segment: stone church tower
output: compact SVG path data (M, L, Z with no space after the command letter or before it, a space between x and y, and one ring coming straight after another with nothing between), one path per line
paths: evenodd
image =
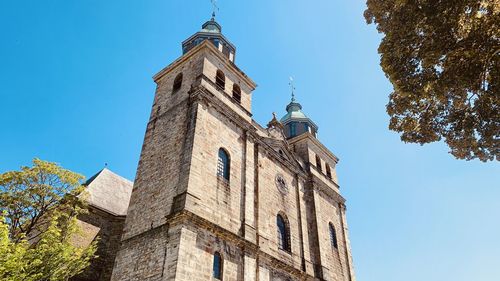
M340 195L336 172L337 157L316 138L318 126L302 112L302 106L293 99L286 108L287 114L279 121L274 117L264 129L252 119L252 92L257 85L235 64L236 47L221 33L221 27L213 18L202 26L202 30L182 42L183 55L153 77L157 87L122 236L121 245L114 264L112 280L167 280L190 281L222 280L226 281L317 280L355 281L346 220L344 198Z

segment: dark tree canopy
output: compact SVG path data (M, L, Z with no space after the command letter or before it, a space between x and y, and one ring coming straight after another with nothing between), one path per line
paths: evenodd
M444 138L450 149L450 153L459 159L500 160L500 0L367 0L367 9L365 13L366 22L376 24L378 31L385 35L379 47L382 68L395 90L390 94L387 109L390 119L389 129L401 133L402 141L423 144L438 141Z

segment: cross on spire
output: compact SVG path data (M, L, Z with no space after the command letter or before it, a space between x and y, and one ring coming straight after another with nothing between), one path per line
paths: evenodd
M213 6L212 11L213 9L212 16L212 20L215 20L216 12L216 11L218 12L219 11L219 7L217 5L217 0L211 0L212 6Z
M295 92L295 87L293 81L293 77L290 76L289 79L290 80L289 84L291 88L291 98L292 96L291 101L294 102L295 100L295 95L294 90Z

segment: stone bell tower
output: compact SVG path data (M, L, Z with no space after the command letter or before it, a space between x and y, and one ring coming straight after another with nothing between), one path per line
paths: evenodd
M344 200L339 194L335 170L338 159L316 139L317 126L301 112L301 105L293 101L287 108L288 114L280 122L275 117L266 130L252 119L251 100L256 84L235 64L236 48L222 33L222 29L213 16L201 29L182 43L182 55L153 77L157 87L147 127L119 250L114 265L112 280L177 280L181 281L210 280L238 281L303 280L354 280L344 214ZM319 156L322 169L310 163Z

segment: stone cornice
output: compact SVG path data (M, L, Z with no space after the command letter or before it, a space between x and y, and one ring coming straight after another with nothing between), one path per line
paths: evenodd
M289 143L293 145L293 144L305 139L307 139L314 143L318 148L326 154L331 157L331 158L336 164L339 162L339 158L335 155L325 146L315 137L314 137L311 133L307 132L305 133L288 140Z
M293 161L288 159L283 158L271 145L270 145L261 139L263 138L259 136L258 142L262 147L266 149L265 151L267 155L272 156L273 160L277 161L283 166L287 169L291 170L294 173L298 174L304 178L306 178L307 174L303 169L298 162L291 153L288 154L292 155L292 157ZM284 144L283 148L288 150L288 147Z
M311 165L311 163L307 163L307 165L309 169L313 169L318 173L322 175L324 179L317 177L319 176L314 175L314 177L318 178L319 181L323 181L326 180L331 183L334 184L337 189L341 189L340 188L339 184L332 179L327 177L327 176L314 165Z
M306 273L267 253L261 250L259 246L243 237L224 228L214 223L184 209L179 212L166 216L165 222L148 230L130 237L121 240L121 243L133 241L140 239L151 232L168 231L169 228L181 225L193 225L200 229L207 230L219 237L220 237L251 254L257 256L268 264L276 267L276 268L294 275L302 280L305 280L312 277Z
M189 92L190 98L190 102L202 101L202 102L215 108L219 112L226 116L229 120L237 125L244 130L252 133L256 131L255 127L242 117L233 110L227 107L225 103L219 99L207 89L200 85L192 88Z
M267 253L261 250L259 246L241 236L229 231L222 227L210 221L196 215L186 210L182 210L179 214L174 215L171 220L167 216L167 224L170 220L170 225L173 226L181 224L189 225L190 224L195 226L200 229L208 230L217 236L222 238L226 241L228 241L235 245L256 256L258 255L260 259L269 265L273 266L277 269L281 270L294 275L294 277L298 277L302 280L305 280L311 277L304 272L288 264L282 260Z
M214 55L223 62L224 62L226 67L228 68L250 87L252 91L256 88L257 84L252 80L241 70L233 63L227 58L211 43L207 39L204 42L198 45L176 60L153 76L153 80L156 82L164 76L180 65L187 60L203 50L207 50Z
M222 90L217 90L221 93L227 98L236 106L244 112L250 117L252 117L252 113L250 112L246 109L239 103L234 100L229 94ZM200 84L201 79L209 84L215 88L213 89L218 89L217 85L213 82L210 78L203 74L200 74L196 79L198 84L199 82Z
M219 112L227 117L232 122L238 126L243 130L246 131L248 136L266 150L264 151L282 165L293 172L298 174L305 178L307 175L298 163L299 162L294 162L287 159L283 159L271 146L264 141L262 137L257 132L258 129L250 122L246 120L233 110L227 107L224 102L219 99L207 89L201 85L193 87L190 91L190 102L202 101L206 104L214 107ZM284 149L288 149L285 145Z
M315 177L311 176L310 182L314 190L326 195L337 203L339 203L344 204L346 200L336 191L326 185L320 180L315 180Z

